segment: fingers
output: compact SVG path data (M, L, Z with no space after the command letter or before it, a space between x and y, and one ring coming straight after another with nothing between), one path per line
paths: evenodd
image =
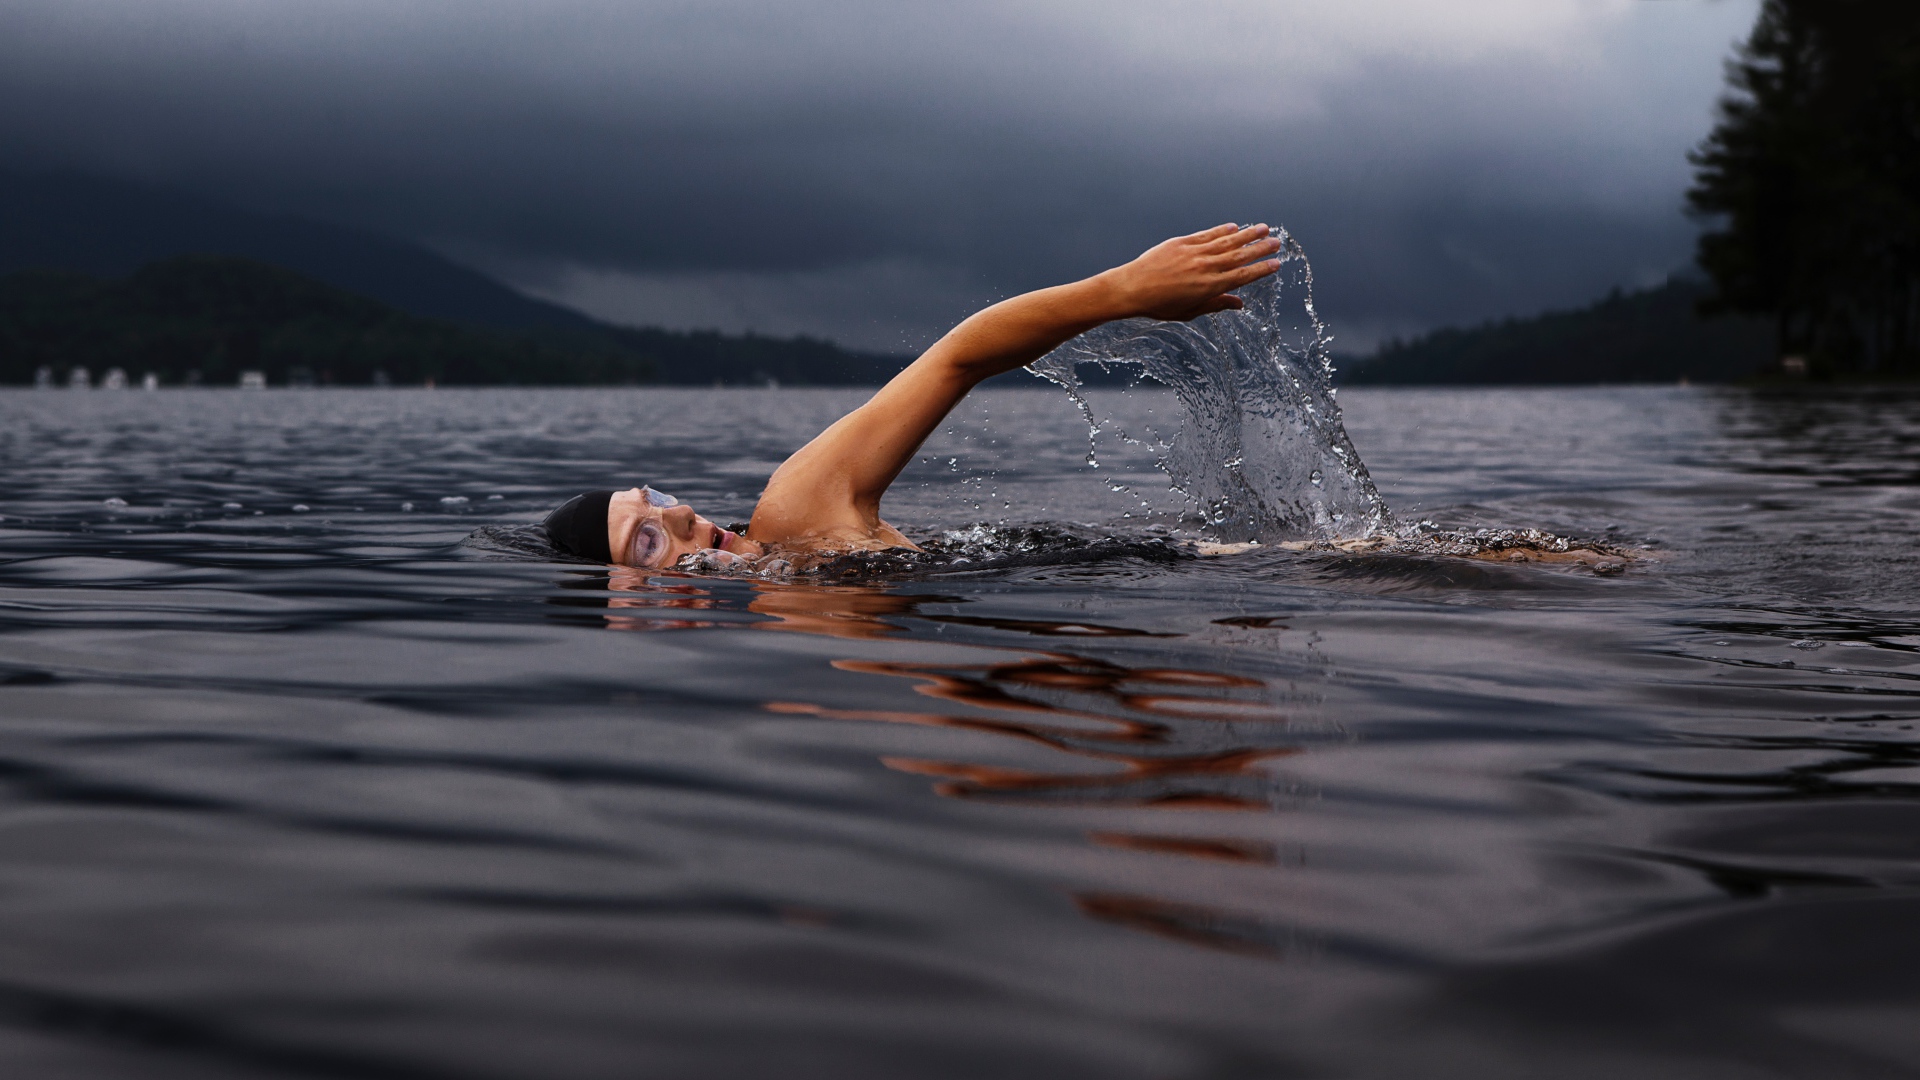
M1279 260L1265 260L1239 267L1225 275L1228 282L1227 290L1236 289L1277 272L1281 264Z
M1210 254L1220 254L1233 252L1269 237L1273 230L1267 224L1257 224L1239 228L1230 229L1226 226L1222 226L1208 232L1215 235L1205 246Z
M1188 320L1202 315L1244 308L1243 302L1231 292L1275 273L1281 265L1280 255L1287 245L1279 230L1263 223L1242 227L1230 222L1186 236L1165 241L1115 273L1125 274L1138 296L1139 310L1158 318Z
M1228 310L1239 310L1244 308L1244 302L1240 297L1233 295L1232 291L1277 272L1281 264L1279 260L1265 260L1236 268L1222 275L1218 283L1220 293L1202 302L1188 313L1178 317L1180 321L1189 321L1200 316Z
M1216 241L1240 231L1240 227L1232 223L1225 223L1190 235L1188 239L1205 243Z
M1233 269L1276 254L1282 249L1283 245L1279 238L1269 237L1246 245L1230 249L1220 254L1210 256L1208 261L1221 270Z
M1182 239L1198 248L1197 254L1204 259L1238 264L1273 254L1281 250L1284 243L1272 235L1275 230L1267 224L1258 224L1241 227L1230 222L1191 235Z

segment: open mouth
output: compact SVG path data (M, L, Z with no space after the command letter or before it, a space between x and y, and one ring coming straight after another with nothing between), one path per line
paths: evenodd
M710 546L723 550L729 550L728 545L733 535L716 525L713 527L713 536Z

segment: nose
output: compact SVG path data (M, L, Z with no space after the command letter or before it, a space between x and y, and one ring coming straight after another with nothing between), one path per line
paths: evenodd
M665 509L661 513L662 520L667 523L672 533L680 539L689 539L692 535L697 516L692 508L683 504Z

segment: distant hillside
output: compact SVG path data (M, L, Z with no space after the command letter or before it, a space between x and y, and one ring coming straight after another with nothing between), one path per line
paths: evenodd
M1370 358L1341 363L1340 384L1557 384L1697 381L1722 382L1751 377L1773 361L1773 334L1766 322L1742 318L1701 319L1694 309L1706 286L1686 281L1671 281L1662 287L1630 293L1617 292L1586 309L1486 324L1476 328L1439 330L1409 342L1390 342Z
M73 366L86 366L95 377L116 366L136 380L151 371L165 382L232 385L242 371L261 370L271 383L368 384L383 379L397 383L567 385L654 381L685 383L876 383L898 370L899 359L852 353L825 342L597 326L504 330L426 319L271 265L225 256L186 256L151 264L120 280L104 280L71 271L27 271L0 277L0 383L28 384L43 365L63 384Z
M122 277L151 262L186 254L232 255L287 268L326 284L379 301L409 314L470 324L510 328L583 328L598 325L584 314L527 296L416 245L347 228L295 218L257 214L169 190L85 176L27 176L0 174L0 273L32 269L70 270L99 277Z

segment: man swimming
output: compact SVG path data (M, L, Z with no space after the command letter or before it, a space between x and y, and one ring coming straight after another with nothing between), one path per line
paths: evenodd
M1080 281L1024 294L985 308L960 323L857 409L840 419L786 460L769 479L744 536L721 528L677 500L646 486L578 495L547 516L545 528L556 549L581 558L649 569L674 567L687 556L717 550L742 559L757 559L771 547L798 554L918 547L880 516L880 499L925 441L966 394L984 380L1030 363L1077 335L1111 321L1138 316L1179 322L1243 306L1231 292L1277 271L1281 243L1266 225L1225 225L1165 241L1127 263Z

